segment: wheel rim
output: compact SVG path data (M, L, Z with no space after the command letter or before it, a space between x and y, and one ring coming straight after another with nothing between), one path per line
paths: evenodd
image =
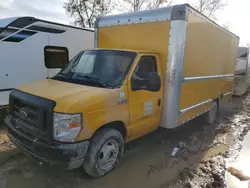
M102 147L99 154L98 159L98 163L101 169L102 168L104 170L108 170L112 168L117 159L119 151L118 143L115 140L111 139L113 140L108 140Z
M214 121L216 116L217 106L218 105L214 104L210 112L211 114L211 121Z

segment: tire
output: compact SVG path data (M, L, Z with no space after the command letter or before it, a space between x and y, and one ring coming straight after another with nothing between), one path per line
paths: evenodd
M206 123L208 123L210 125L214 123L215 121L216 120L218 107L217 102L214 101L212 107L209 111L210 112L207 112L205 117Z
M120 132L114 129L106 128L104 128L95 134L93 138L91 140L90 146L87 157L83 163L83 167L86 173L91 176L94 177L99 177L103 176L115 168L119 161L123 153L124 147L124 141L123 137Z

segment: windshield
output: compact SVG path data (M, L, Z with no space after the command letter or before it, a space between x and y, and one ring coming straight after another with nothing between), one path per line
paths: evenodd
M128 71L134 60L136 53L134 52L123 51L109 50L91 50L82 52L72 59L67 66L60 71L53 79L69 82L100 87L104 87L115 88L120 87Z

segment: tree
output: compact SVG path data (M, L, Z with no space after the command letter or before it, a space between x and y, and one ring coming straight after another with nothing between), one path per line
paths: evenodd
M198 0L198 2L194 5L196 9L208 17L212 19L215 19L215 13L219 10L223 8L227 5L227 0Z
M174 0L121 0L119 1L118 2L118 11L124 12L133 12L137 11L150 9L162 7L160 6L168 6L173 3Z
M64 8L69 15L69 16L73 18L74 20L73 24L78 26L85 27L90 27L88 28L94 27L94 24L97 17L102 16L107 14L111 11L112 7L111 4L111 0L67 0L64 4Z
M164 6L169 6L173 4L178 2L174 0L118 0L119 7L118 10L124 12L128 12L144 10L149 9L156 8ZM215 19L215 13L227 5L227 0L197 0L192 3L191 3L196 9L210 18Z

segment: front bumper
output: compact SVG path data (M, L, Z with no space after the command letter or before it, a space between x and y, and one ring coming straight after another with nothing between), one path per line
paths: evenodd
M31 157L35 159L40 163L42 163L59 166L64 169L72 169L77 168L81 166L87 153L88 148L89 144L89 141L85 141L73 143L64 143L53 141L46 141L33 135L29 133L24 132L19 128L15 124L11 117L6 117L5 121L8 126L8 135L10 139L15 145L23 150L27 154Z

